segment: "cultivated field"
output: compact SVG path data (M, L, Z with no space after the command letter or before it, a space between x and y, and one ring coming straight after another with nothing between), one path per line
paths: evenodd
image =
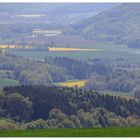
M25 57L34 59L38 59L43 60L46 56L57 57L55 56L62 57L76 58L81 59L92 59L96 58L111 59L118 59L122 58L130 61L131 62L139 62L140 54L135 53L131 53L131 50L130 49L125 51L126 50L119 51L119 49L115 51L115 49L111 51L106 50L106 48L104 48L104 51L95 51L97 52L89 51L58 51L60 52L56 51L31 51L25 50L27 51L23 50L25 51L19 50L10 50L11 53L16 55Z
M78 80L76 81L71 81L61 82L57 83L57 85L62 86L73 87L77 86L78 87L83 87L86 83L88 81L84 80Z
M24 48L29 49L33 47L31 46L25 46L13 45L7 45L3 44L5 45L0 45L0 49L6 49L10 48L11 49L20 48Z
M92 52L100 51L104 51L100 49L88 49L84 48L86 49L82 48L61 48L53 47L49 47L48 50L51 51L63 52L64 51L90 51L88 52L94 51Z
M63 129L64 128L55 129L37 130L10 130L0 130L0 137L140 137L140 127L117 127L115 128L78 128L80 129L75 128L73 129L69 128Z
M28 18L38 18L46 16L45 14L23 14L19 15L15 15L15 17L19 17ZM13 15L12 17L14 17Z
M56 36L60 34L61 34L61 30L53 30L39 29L34 29L33 32L34 35L38 35L49 36Z
M22 50L18 51L13 49L12 52L13 54L25 57L27 57L35 59L44 59L46 56L57 57L55 56L75 58L84 59L91 59L95 58L114 59L122 58L126 59L130 61L139 61L140 54L135 52L138 52L138 50L131 49L129 48L125 45L119 45L111 43L99 42L98 43L93 40L88 40L82 37L78 36L74 36L58 35L59 36L54 36L44 37L44 36L36 38L31 38L28 40L28 43L40 43L42 44L54 42L54 44L57 44L57 46L61 46L61 48L74 48L87 49L87 48L91 49L104 50L102 51L37 51L20 51Z

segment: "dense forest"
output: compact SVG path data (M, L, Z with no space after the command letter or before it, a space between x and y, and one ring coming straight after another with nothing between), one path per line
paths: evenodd
M0 121L4 121L5 123L0 124L0 129L31 129L54 128L80 128L84 127L88 128L91 127L126 126L136 126L140 125L140 112L139 107L140 109L140 104L139 100L130 99L126 99L115 96L107 95L102 95L96 92L89 90L85 90L78 88L55 87L35 86L17 86L15 87L5 87L3 91L1 91L0 96L0 113L1 119Z
M88 79L88 81L85 87L86 89L99 90L109 90L114 91L129 92L133 93L135 89L139 89L140 79L139 81L140 64L138 63L132 63L126 60L120 59L105 59L107 60L101 59L90 59L86 61L84 60L79 60L63 57L54 57L56 58L49 57L51 58L46 57L45 61L47 64L51 64L56 65L65 69L66 72L70 75L72 75L73 79Z

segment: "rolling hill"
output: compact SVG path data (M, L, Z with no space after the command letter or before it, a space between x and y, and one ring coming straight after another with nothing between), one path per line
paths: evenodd
M73 33L79 33L87 38L92 39L99 41L112 41L116 43L122 44L126 44L130 47L139 48L140 44L139 38L140 34L140 4L138 3L125 3L116 6L109 10L105 11L102 12L97 15L93 16L93 17L73 25L72 29L76 32Z
M11 40L17 40L18 38L23 37L27 38L31 35L33 30L36 29L59 29L59 30L70 24L72 24L92 16L104 10L110 9L111 8L117 4L115 3L92 3L88 4L82 3L0 3L0 31L1 29L0 36L0 40L3 44L11 42Z
M19 14L45 14L62 15L69 14L74 13L72 14L87 12L101 11L109 9L116 5L118 5L118 3L7 3L1 3L0 6L0 11L1 15L2 13Z

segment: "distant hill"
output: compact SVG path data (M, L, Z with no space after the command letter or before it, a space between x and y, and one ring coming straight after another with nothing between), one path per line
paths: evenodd
M4 41L4 40L8 41L9 38L15 37L24 36L31 35L33 30L36 29L60 29L64 28L64 27L82 20L93 16L104 10L105 10L109 9L118 4L119 3L68 3L0 3L0 32L0 41Z
M54 14L56 15L61 14L62 15L67 14L74 13L74 14L82 12L89 12L100 11L104 10L109 9L114 6L118 4L116 3L1 3L0 6L0 14L2 13L19 14Z
M92 39L99 41L113 41L117 43L123 44L128 44L129 47L138 48L140 48L140 39L139 41L140 33L140 4L138 3L125 3L120 5L119 5L109 10L105 11L102 12L97 15L93 16L93 17L73 25L72 29L72 33L74 30L74 33L79 33L87 38Z

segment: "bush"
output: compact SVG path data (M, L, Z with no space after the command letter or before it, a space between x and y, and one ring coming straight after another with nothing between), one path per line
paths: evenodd
M26 129L45 129L49 127L46 120L45 122L43 119L39 119L35 121L33 121L31 122L26 124Z
M0 130L18 130L18 125L13 122L14 121L8 120L2 120L4 119L0 120Z
M9 114L11 118L17 121L24 121L22 120L29 121L30 119L30 117L32 113L32 102L27 99L29 98L26 98L21 95L17 93L14 93L9 95L5 98L7 98L6 103L7 114Z

